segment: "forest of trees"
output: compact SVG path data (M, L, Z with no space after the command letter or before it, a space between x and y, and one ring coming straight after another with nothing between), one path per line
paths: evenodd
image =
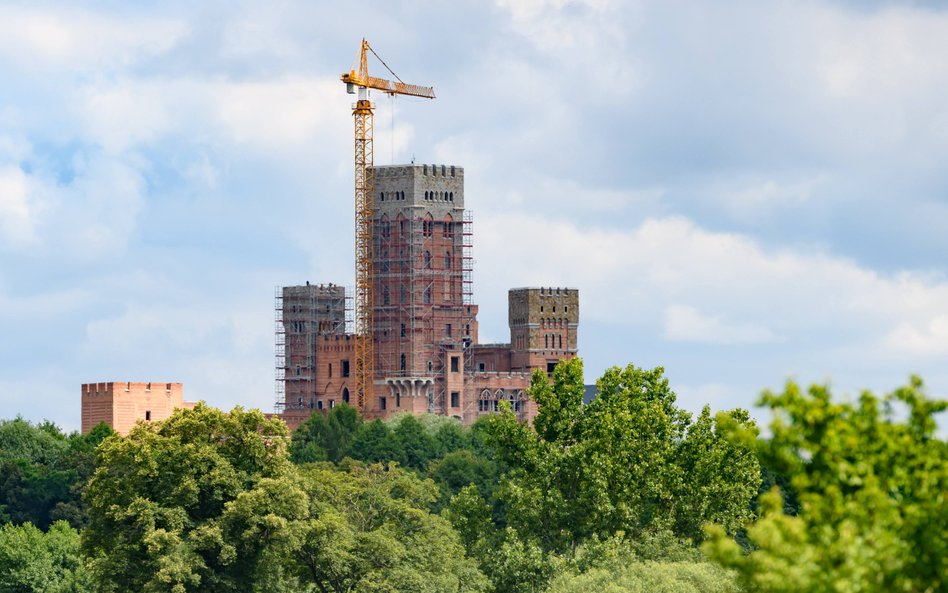
M852 402L833 398L825 386L802 389L791 381L781 393L764 392L758 403L772 411L772 423L761 430L744 410L690 413L680 407L662 369L612 368L597 382L599 397L584 406L582 362L562 362L550 377L537 373L529 393L540 406L533 427L519 423L509 407L466 428L446 417L401 415L367 422L345 404L313 416L289 437L285 425L254 410L221 411L201 404L158 423L140 424L125 438L102 425L86 435L65 434L51 423L33 424L19 418L0 421L0 592L105 593L114 592L537 593L624 592L948 592L948 444L938 431L937 418L948 402L928 398L918 378L884 398L865 392Z

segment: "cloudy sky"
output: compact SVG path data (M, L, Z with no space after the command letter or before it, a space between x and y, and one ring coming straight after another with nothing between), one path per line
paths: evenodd
M79 384L107 380L183 381L187 398L273 409L273 287L310 281L352 284L352 121L340 72L348 70L364 35L403 80L435 86L437 101L377 97L376 163L444 163L465 166L467 202L475 217L475 299L481 306L482 341L506 339L506 290L527 285L578 287L581 295L580 345L589 382L612 364L662 365L687 408L751 406L763 388L779 388L789 376L804 382L831 382L839 393L892 389L919 372L935 396L948 394L948 14L936 2L729 0L485 0L360 2L361 14L348 3L268 0L237 2L6 2L0 3L0 417L50 418L69 430L79 427Z

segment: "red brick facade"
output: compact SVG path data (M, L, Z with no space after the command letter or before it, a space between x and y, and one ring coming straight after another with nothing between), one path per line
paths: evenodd
M195 403L183 401L183 387L181 383L143 382L102 382L98 383L81 384L81 433L87 433L100 423L104 422L119 434L126 435L138 421L157 421L166 419L178 408L191 408Z

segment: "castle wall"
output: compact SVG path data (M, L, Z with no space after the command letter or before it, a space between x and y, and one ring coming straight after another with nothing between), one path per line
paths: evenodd
M456 166L410 164L374 168L373 327L375 362L373 392L362 409L366 418L387 417L397 412L426 413L455 416L468 425L482 415L496 412L500 400L509 401L523 421L532 421L537 407L525 395L533 370L548 372L558 361L577 355L578 290L565 288L522 288L510 290L508 309L511 343L478 345L477 305L471 303L471 220L464 207L464 169ZM284 288L282 307L286 337L284 413L289 423L297 423L315 411L326 411L345 399L342 394L347 389L355 402L354 336L343 333L344 322L312 330L305 323L315 318L297 319L287 312L293 300ZM341 376L347 360L350 364L348 376ZM344 309L331 319L344 320ZM333 327L333 333L324 336L324 328Z
M181 383L142 382L100 382L81 385L81 431L86 434L103 421L119 434L126 435L138 421L159 421L169 418L175 409L193 407L194 403L183 401L183 387Z

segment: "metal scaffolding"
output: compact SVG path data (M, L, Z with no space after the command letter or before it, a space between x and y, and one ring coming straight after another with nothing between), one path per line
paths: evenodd
M274 408L275 412L279 414L284 412L286 399L285 392L285 374L286 370L285 353L286 346L285 337L285 328L283 320L283 288L279 286L275 287L274 304L275 315L274 319L275 325L275 403Z
M469 339L474 321L472 303L472 217L466 212L462 220L456 220L448 216L443 220L419 217L376 221L376 287L375 325L378 377L436 376L443 368L442 348L453 345L458 348Z
M343 335L352 316L351 298L343 287L331 284L325 285L307 285L277 287L275 297L275 326L276 412L314 408L316 399L317 343L322 336Z

